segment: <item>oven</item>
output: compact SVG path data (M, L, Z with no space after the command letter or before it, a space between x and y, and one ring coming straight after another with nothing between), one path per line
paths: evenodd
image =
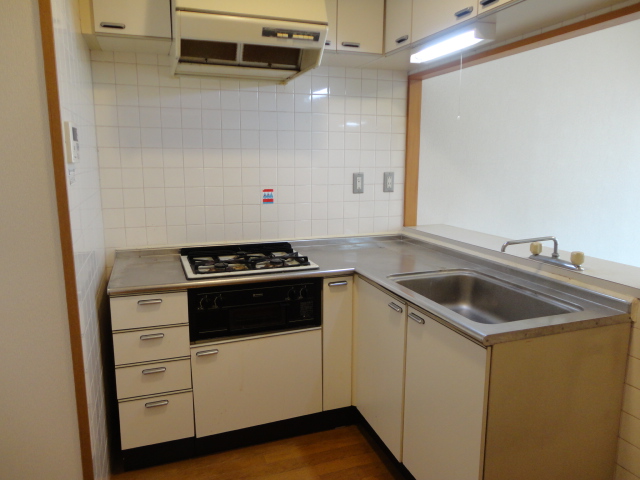
M276 281L272 282L250 283L213 287L193 288L188 291L188 302L190 337L191 343L198 343L231 336L243 336L282 330L291 330L321 326L322 278Z

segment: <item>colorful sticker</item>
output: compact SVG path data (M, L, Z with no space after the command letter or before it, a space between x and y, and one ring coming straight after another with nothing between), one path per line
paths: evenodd
M262 203L265 204L273 204L274 202L274 190L272 189L263 189L262 196Z

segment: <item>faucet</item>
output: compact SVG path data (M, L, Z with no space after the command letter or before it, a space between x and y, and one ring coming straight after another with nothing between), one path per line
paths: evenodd
M553 236L547 236L517 240L511 240L504 243L501 248L501 252L505 253L507 246L516 244L531 243L530 250L532 254L529 258L546 263L568 269L582 271L585 269L581 266L584 261L584 252L575 251L571 253L571 261L569 262L559 258L558 247L558 240ZM553 241L554 245L554 250L550 257L548 256L540 255L542 248L541 241Z

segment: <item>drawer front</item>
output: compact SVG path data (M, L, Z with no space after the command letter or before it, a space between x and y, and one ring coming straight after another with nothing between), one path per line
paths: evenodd
M119 402L121 441L123 450L190 437L194 436L193 404L191 391L184 393L152 397L133 401Z
M181 357L190 355L189 332L188 325L179 327L169 327L129 332L113 333L115 365L119 365Z
M180 390L191 389L191 374L190 361L186 359L184 360L174 361L124 367L116 369L116 381L118 398L120 399Z
M110 299L112 326L113 331L128 329L153 327L167 325L188 323L187 292L182 292L122 297L115 297Z

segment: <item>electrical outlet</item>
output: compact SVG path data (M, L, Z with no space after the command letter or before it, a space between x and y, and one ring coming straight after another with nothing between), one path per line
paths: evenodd
M356 194L362 194L364 190L364 174L361 172L357 173L353 173L353 193Z
M394 172L384 172L383 181L383 192L393 192L394 190Z

